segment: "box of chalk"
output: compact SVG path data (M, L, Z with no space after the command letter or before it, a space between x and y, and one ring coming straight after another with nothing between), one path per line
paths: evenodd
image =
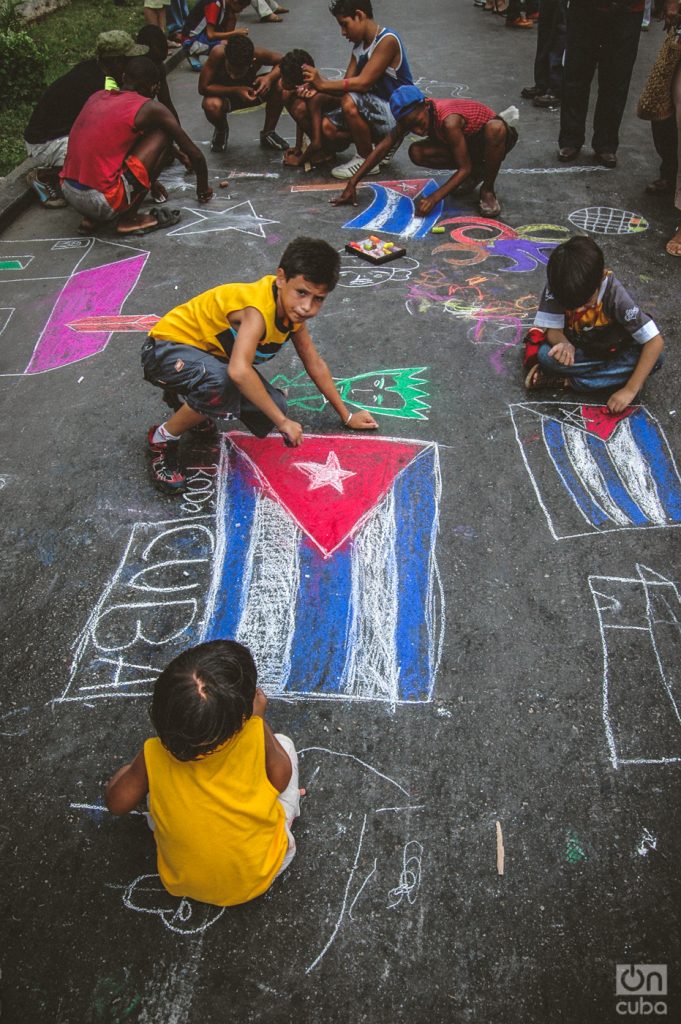
M348 253L355 255L375 265L379 265L406 255L406 249L398 246L394 242L382 240L374 235L359 241L353 241L346 244L345 249Z

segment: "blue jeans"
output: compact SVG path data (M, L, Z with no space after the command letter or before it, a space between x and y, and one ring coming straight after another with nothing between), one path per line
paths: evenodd
M576 348L574 365L565 366L549 355L552 345L545 343L540 346L537 355L539 364L544 371L552 375L570 378L572 389L578 392L586 392L600 390L616 391L627 383L637 364L642 350L638 345L624 350L612 358L605 360L591 358L585 354L583 350ZM661 355L650 373L658 372L664 362Z

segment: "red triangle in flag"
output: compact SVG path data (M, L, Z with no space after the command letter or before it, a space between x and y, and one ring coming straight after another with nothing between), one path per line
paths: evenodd
M376 183L411 198L416 197L423 189L430 179L426 178L418 178L416 179L400 179L392 181L381 181ZM368 185L372 182L364 182Z
M609 439L620 422L631 415L635 411L635 407L629 407L621 413L611 413L606 406L595 406L583 405L581 410L586 430L590 433L594 434L604 441Z
M279 436L260 439L241 432L230 432L227 436L234 447L247 461L256 481L265 493L282 506L325 556L331 555L357 528L389 490L398 474L431 444L408 441L340 435L306 435L300 448L287 448Z

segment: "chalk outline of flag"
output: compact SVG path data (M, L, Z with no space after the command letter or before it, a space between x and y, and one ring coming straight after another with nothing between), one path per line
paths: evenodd
M678 528L681 522L642 522L617 525L603 508L599 506L593 496L589 495L591 502L609 522L599 527L590 520L563 479L561 471L542 431L542 441L544 449L568 498L590 527L587 531L566 533L558 533L552 516L543 498L540 488L528 459L525 446L521 438L515 410L528 412L541 421L549 419L561 426L566 422L541 411L542 407L550 407L555 410L557 405L562 410L580 410L585 407L602 408L602 404L581 402L575 403L555 402L526 402L509 404L509 409L518 446L539 504L546 517L550 532L555 540L562 540L628 530ZM681 490L681 478L668 440L657 418L643 405L634 405L633 412L642 411L647 418L648 424L658 433L660 445L669 462L669 474L676 477L676 483ZM611 438L604 442L596 436L607 452ZM576 425L574 429L589 433ZM617 473L617 467L613 459L613 470ZM621 487L626 489L623 481Z
M300 531L299 544L302 537L309 539L324 562L330 562L339 548L354 541L370 519L379 513L390 498L399 479L420 459L430 453L433 458L433 510L427 568L428 584L424 603L426 628L428 639L427 661L429 666L427 682L423 687L426 698L402 698L398 696L400 665L390 695L362 694L332 690L328 692L286 689L289 682L288 665L282 667L283 684L279 686L261 683L268 696L286 700L327 700L386 703L394 710L397 705L412 705L430 703L441 661L445 635L445 596L436 555L436 542L439 529L440 503L442 489L438 447L436 443L417 439L381 437L381 441L416 445L421 449L400 472L396 474L387 490L361 518L327 556L278 497L272 495L257 467L244 451L230 442L230 433L221 436L216 509L216 540L212 579L206 602L201 641L209 640L214 626L219 593L222 585L227 536L226 511L231 470L229 464L231 449L254 471L260 487L258 496L261 502L270 502ZM247 571L239 588L235 635L237 639L247 601L250 571L247 561L253 557L250 549L245 559ZM355 654L348 639L347 649L342 654L344 677ZM337 435L308 434L307 437L332 442ZM358 435L354 440L370 444L373 438ZM295 621L289 633L291 641L296 630ZM349 601L354 600L354 589Z
M678 706L671 691L663 663L656 643L651 612L650 588L656 587L673 588L679 598L678 584L641 564L636 564L638 576L634 578L592 575L587 578L598 619L603 658L602 714L611 761L614 769L627 765L645 764L654 765L681 763L681 756L665 758L629 758L620 756L611 718L610 707L610 654L606 630L646 633L654 652L660 679L673 708L675 714L681 725L681 718ZM635 584L645 589L646 615L645 625L617 625L604 623L604 613L607 609L607 602L612 602L611 609L618 600L614 594L604 593L609 583ZM659 579L650 579L651 574Z

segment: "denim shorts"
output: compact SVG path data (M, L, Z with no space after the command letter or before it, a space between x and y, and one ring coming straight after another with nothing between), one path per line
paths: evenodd
M373 141L380 140L392 131L396 123L392 115L388 101L371 93L359 93L351 92L347 94L353 99L360 115L369 125ZM342 131L348 131L342 109L338 107L327 114L328 120L338 129Z
M228 374L228 360L191 346L149 337L143 345L141 356L145 379L155 386L161 388L168 403L177 407L182 403L209 418L239 418L249 430L258 437L266 437L274 427L274 423L252 403L243 396ZM284 415L288 412L285 394L254 370L271 398Z

